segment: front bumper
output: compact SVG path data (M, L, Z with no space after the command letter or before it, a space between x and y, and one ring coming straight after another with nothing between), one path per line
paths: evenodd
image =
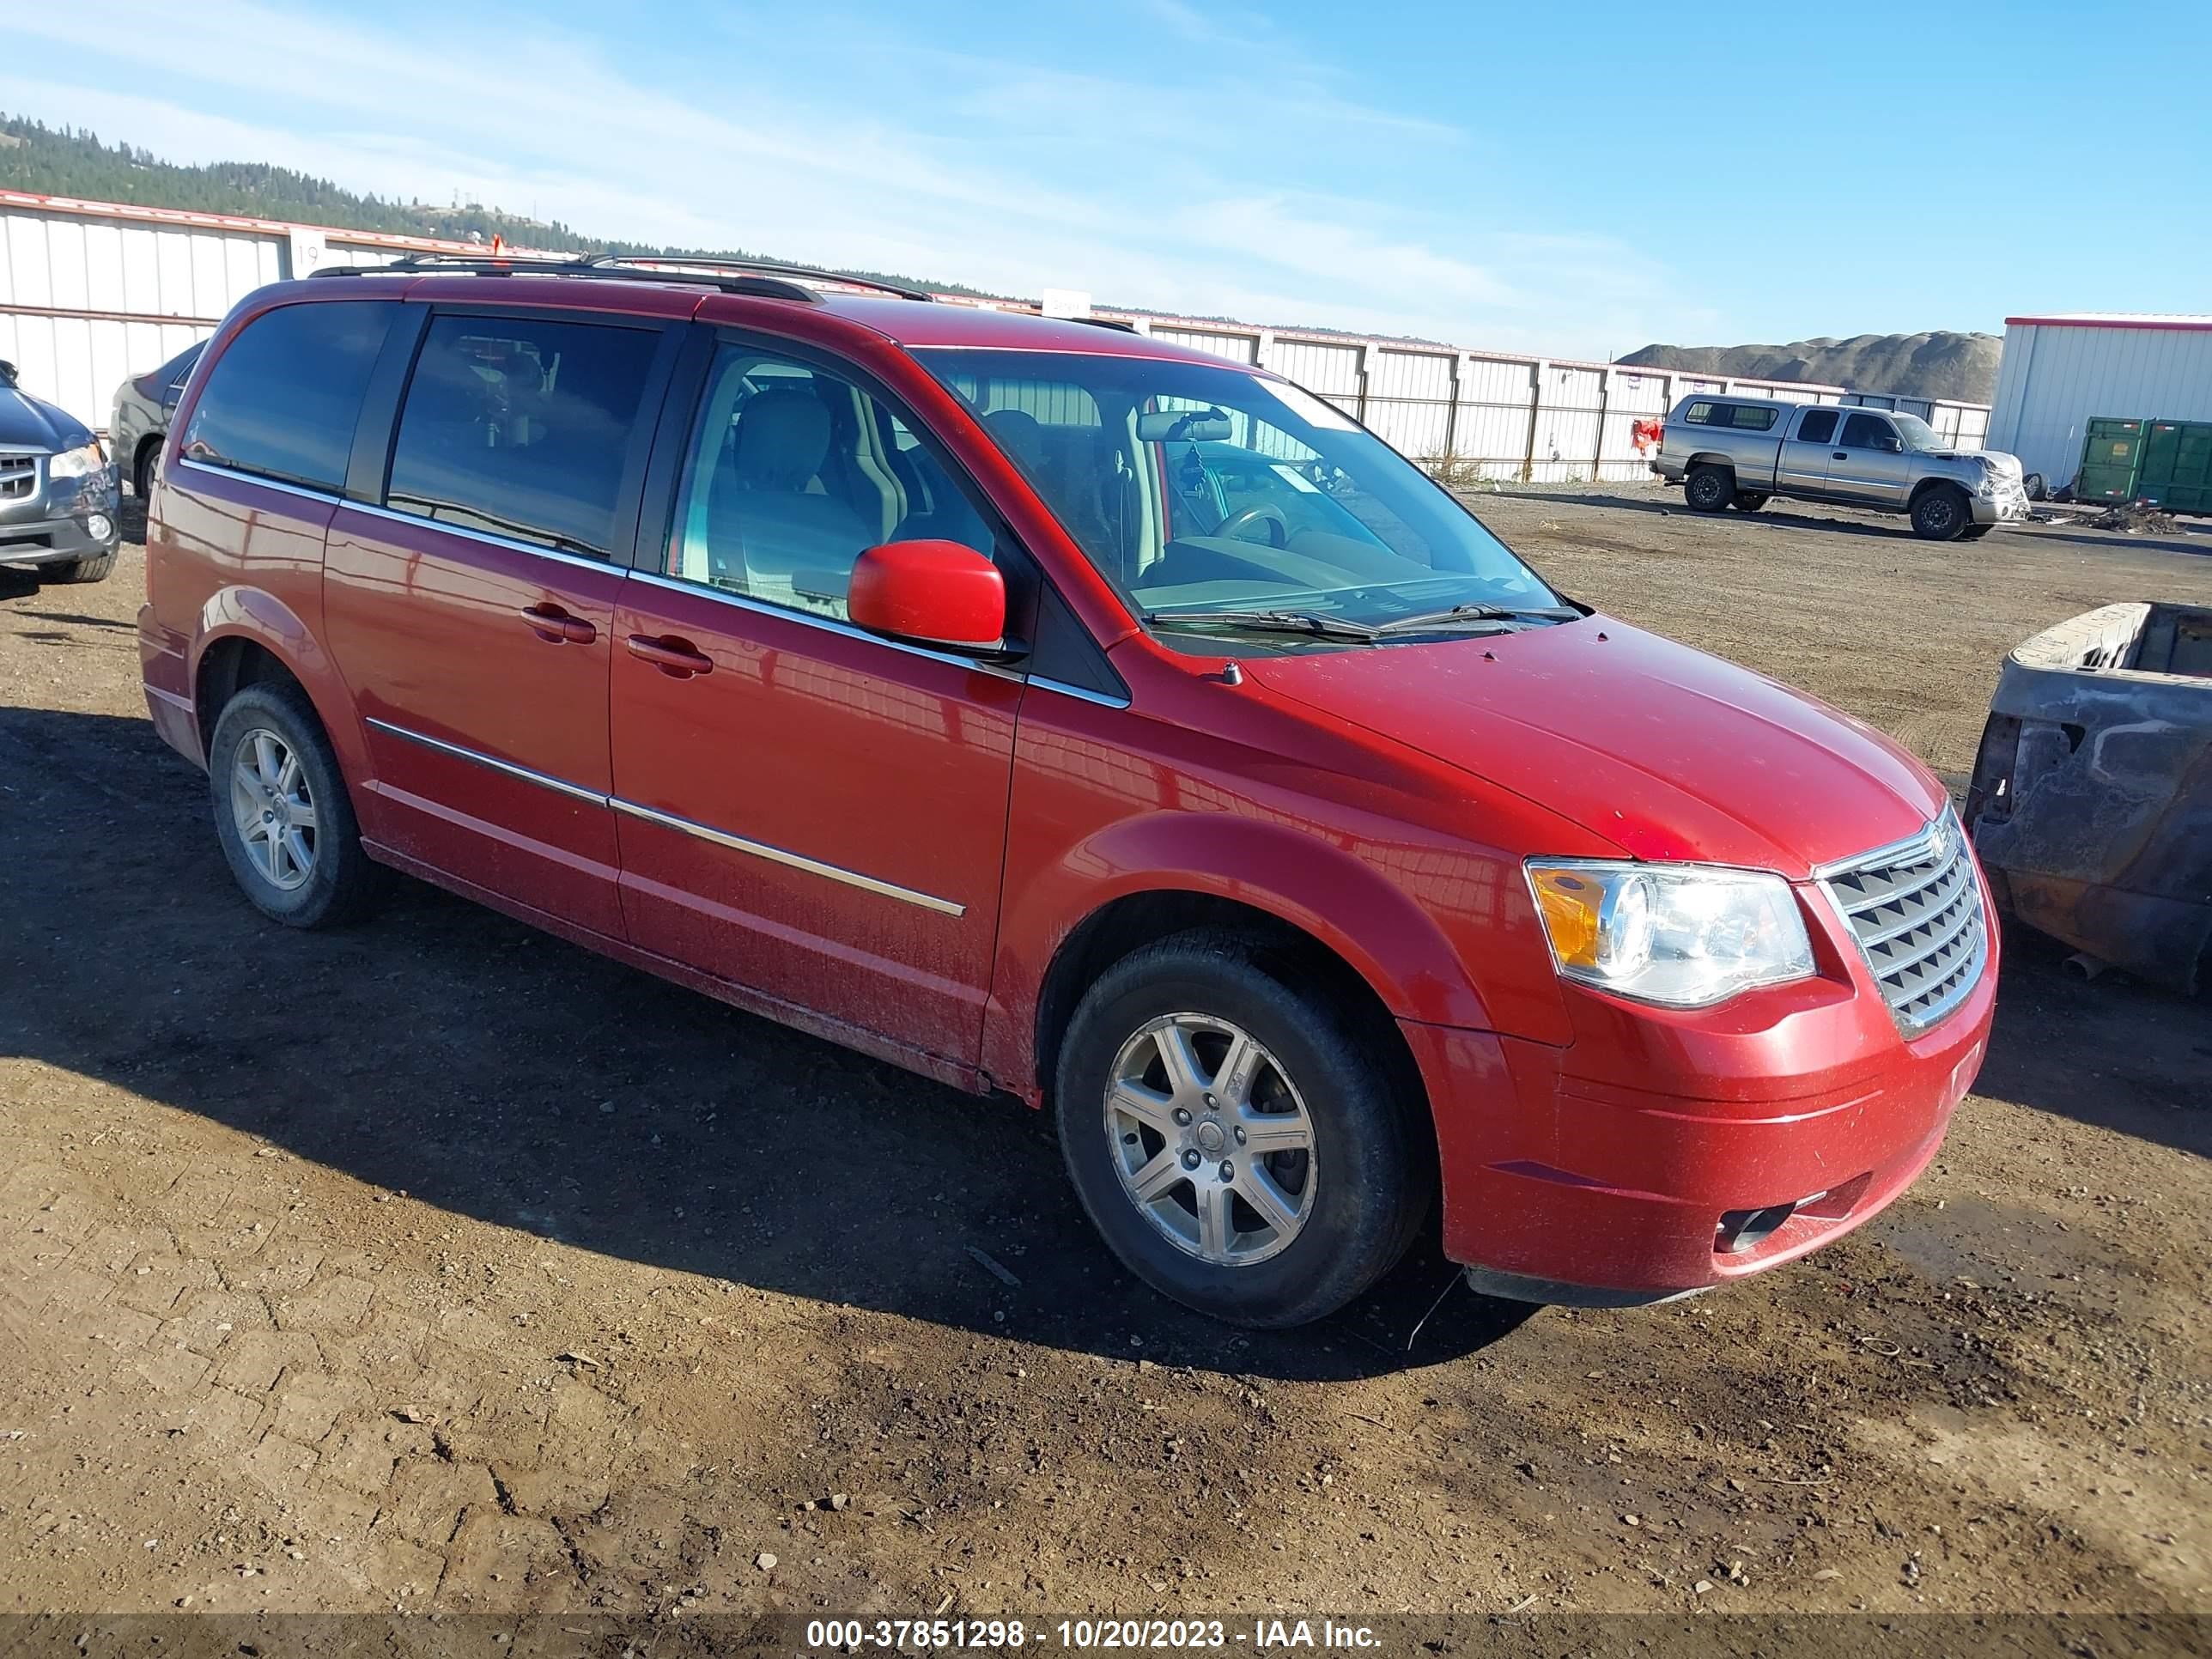
M1996 494L1990 496L1974 495L1970 498L1973 521L1978 525L2024 522L2028 519L2030 504L2023 486L2008 479L1999 486Z
M1860 965L1828 951L1834 973L1687 1015L1577 994L1575 1042L1564 1048L1516 1038L1401 1022L1435 1103L1443 1178L1445 1251L1485 1292L1569 1304L1618 1305L1669 1299L1758 1273L1806 1254L1866 1221L1905 1190L1938 1150L1954 1110L1982 1065L1994 1007L1999 954L1993 934L1981 978L1958 1007L1928 1032L1904 1037Z
M42 460L29 492L0 500L0 564L32 565L71 562L111 551L119 538L120 489L112 465L81 478L53 479L46 475Z

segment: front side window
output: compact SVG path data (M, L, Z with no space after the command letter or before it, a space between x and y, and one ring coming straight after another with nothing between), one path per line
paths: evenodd
M927 444L878 398L846 378L749 346L726 344L718 352L703 393L668 544L665 574L784 606L843 619L854 565L866 549L896 541L948 538L991 556L994 539L985 521Z
M1464 607L1469 618L1493 609L1565 620L1558 595L1458 502L1395 451L1316 396L1242 368L1133 356L921 349L915 357L970 408L1085 553L1157 630L1209 632L1204 612L1296 612L1316 639L1359 634ZM1273 642L1291 650L1305 645L1279 628Z
M1909 413L1899 411L1893 417L1896 427L1908 449L1917 451L1935 451L1948 447L1947 442L1923 420Z
M591 557L609 558L614 550L616 508L659 335L655 331L524 318L448 316L434 318L426 333L404 400L394 445L386 504L395 510Z
M1895 447L1895 433L1888 422L1881 417L1863 413L1852 413L1845 419L1841 443L1846 448L1887 449Z
M395 307L389 301L302 302L270 311L246 325L213 365L184 439L183 453L191 460L306 486L337 491L343 484L361 402Z

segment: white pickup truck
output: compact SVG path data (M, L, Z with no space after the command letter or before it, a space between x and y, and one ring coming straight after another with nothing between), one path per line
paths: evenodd
M1668 416L1653 471L1671 483L1682 484L1688 506L1697 511L1756 510L1777 496L1906 514L1916 535L1932 540L1978 538L1999 523L2025 519L2029 508L2019 460L2008 453L1950 448L1924 422L1908 413L1827 404L1803 404L1721 394L1696 394L1681 401Z

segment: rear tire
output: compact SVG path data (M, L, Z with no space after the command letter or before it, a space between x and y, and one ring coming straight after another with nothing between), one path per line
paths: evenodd
M39 573L40 581L61 584L88 584L102 581L111 574L118 556L112 549L106 552L44 567Z
M160 453L160 440L155 437L142 443L133 463L132 483L135 493L142 504L149 500Z
M1082 999L1067 1030L1057 1069L1054 1108L1063 1152L1080 1202L1113 1253L1142 1281L1186 1306L1237 1325L1280 1329L1325 1317L1361 1294L1399 1261L1425 1218L1431 1186L1431 1130L1420 1110L1419 1089L1403 1085L1381 1049L1316 984L1287 982L1261 965L1265 947L1237 933L1197 929L1140 949L1109 969Z
M1705 513L1716 513L1727 508L1736 495L1734 476L1730 469L1708 464L1692 468L1685 482L1685 501L1692 510Z
M1771 498L1768 495L1756 492L1739 491L1735 496L1732 504L1737 510L1747 513L1756 513L1764 507Z
M1912 504L1910 516L1914 534L1923 539L1943 542L1957 538L1972 523L1970 503L1963 492L1954 486L1940 485L1925 490Z
M385 872L367 856L334 751L304 690L288 681L260 681L241 689L224 708L210 741L209 774L217 839L235 879L249 901L271 919L303 929L339 925L364 915L382 891Z

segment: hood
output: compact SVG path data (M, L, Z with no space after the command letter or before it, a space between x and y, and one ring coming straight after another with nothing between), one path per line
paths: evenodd
M35 448L48 453L66 450L91 441L91 431L64 410L19 390L0 386L0 447Z
M1638 859L1701 860L1769 869L1801 880L1814 868L1916 834L1948 801L1946 792L1911 756L1868 725L1752 672L1599 615L1574 623L1503 635L1245 661L1246 672L1275 691L1395 739L1561 814Z
M2022 465L2016 457L2006 453L1977 448L1946 448L1923 452L1932 458L1947 460L1973 460L1986 463L2000 474L2017 477L2022 475Z

